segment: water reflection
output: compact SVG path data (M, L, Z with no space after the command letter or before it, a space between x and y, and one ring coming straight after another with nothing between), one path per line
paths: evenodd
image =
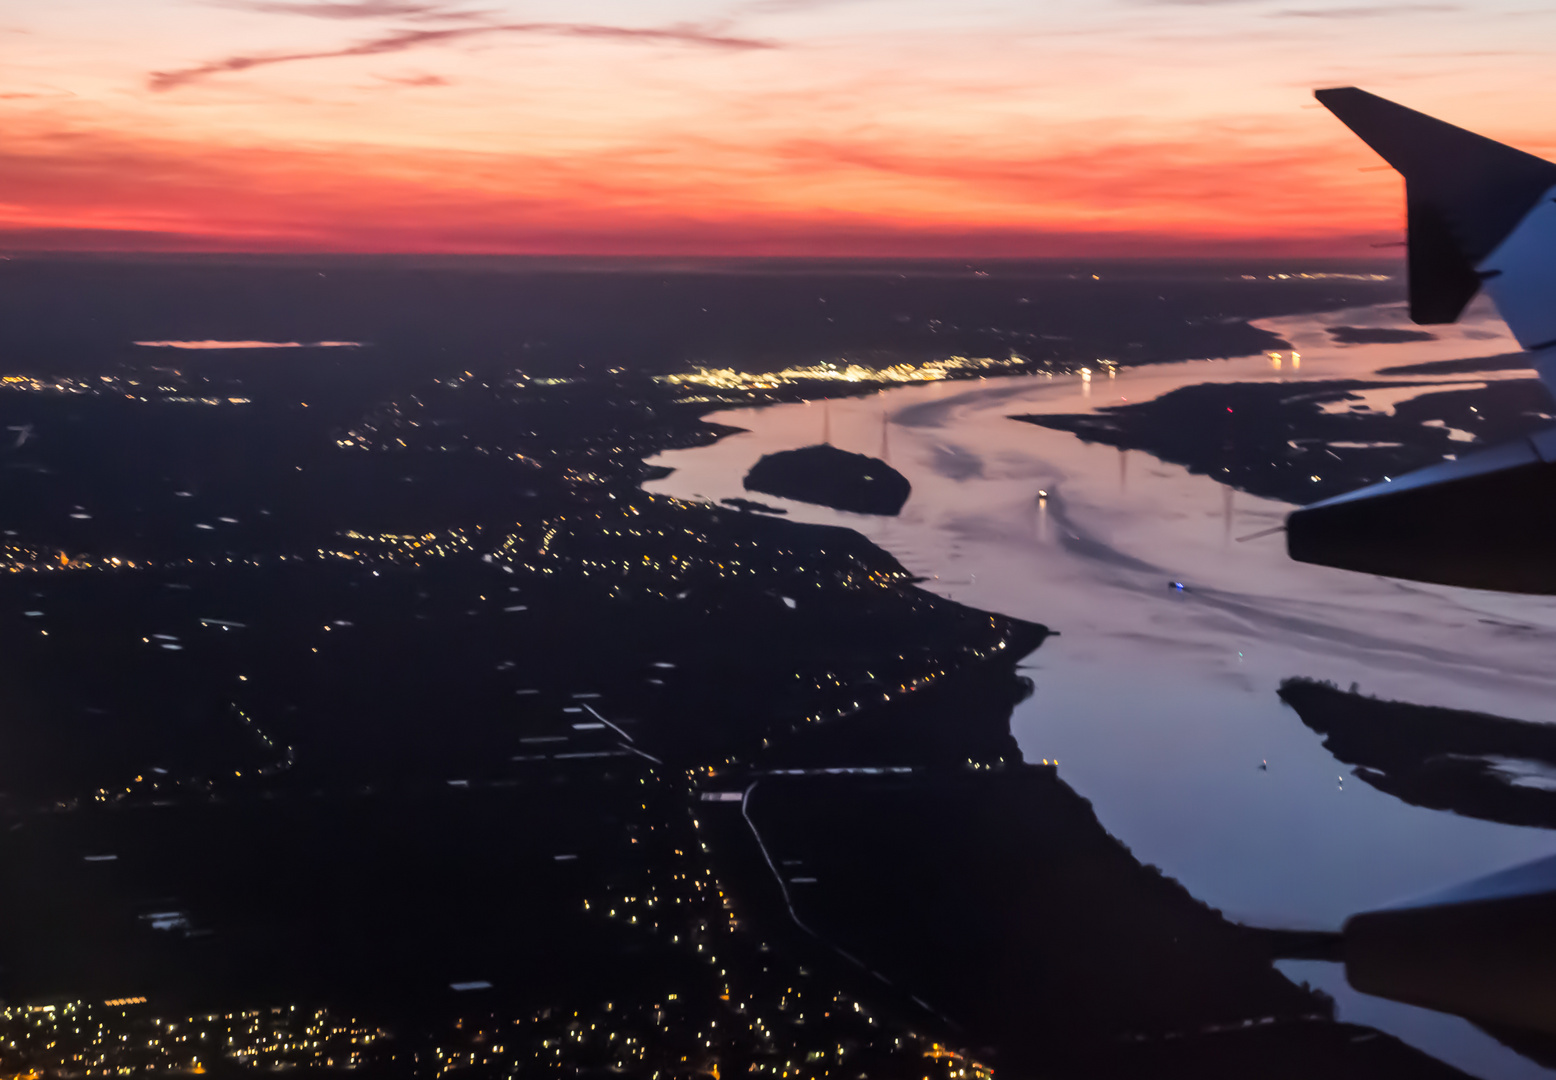
M780 499L794 519L851 526L891 552L934 591L977 607L1040 621L1062 632L1029 661L1037 692L1016 710L1012 728L1027 760L1060 759L1063 779L1092 802L1104 827L1228 916L1266 925L1333 928L1346 916L1556 851L1556 838L1524 816L1467 816L1441 800L1415 805L1371 783L1336 783L1362 761L1337 759L1276 693L1283 680L1304 676L1396 700L1547 724L1556 719L1556 676L1548 662L1556 643L1556 600L1475 592L1378 579L1288 561L1279 534L1237 542L1280 524L1290 506L1238 492L1154 458L1081 442L1071 434L1007 420L1014 413L1068 412L1145 399L1194 383L1369 377L1387 365L1503 354L1517 348L1482 305L1430 342L1338 345L1329 328L1404 325L1404 311L1392 305L1264 322L1299 350L1277 366L1270 356L1119 371L1096 383L1086 376L1009 378L905 387L862 399L715 414L711 419L748 429L709 447L667 453L654 461L677 470L649 488L686 498L739 496L742 477L760 455L812 443L821 407L834 444L863 454L885 449L881 410L890 413L892 464L912 482L913 494L897 519L871 519ZM1463 379L1413 377L1408 397ZM1530 375L1510 370L1473 374L1472 383Z

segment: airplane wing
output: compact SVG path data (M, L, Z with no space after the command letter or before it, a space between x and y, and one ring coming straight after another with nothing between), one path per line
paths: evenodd
M1556 165L1355 88L1317 90L1316 97L1405 177L1410 313L1417 323L1452 323L1479 290L1486 290L1550 391L1556 395ZM1556 595L1556 427L1301 508L1287 517L1286 534L1288 554L1295 560L1396 577L1485 589Z
M1351 87L1315 91L1315 97L1402 175L1406 182L1409 297L1412 320L1426 324L1454 322L1479 289L1485 288L1522 347L1535 353L1534 364L1548 386L1556 386L1556 242L1556 164Z

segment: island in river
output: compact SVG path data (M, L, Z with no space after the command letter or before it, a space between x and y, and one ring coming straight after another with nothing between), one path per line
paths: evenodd
M751 469L744 479L745 489L854 512L890 516L898 514L911 492L911 485L903 475L880 459L839 449L829 444L819 444L763 456Z

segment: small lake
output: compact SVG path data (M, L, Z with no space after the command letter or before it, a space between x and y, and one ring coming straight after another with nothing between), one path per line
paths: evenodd
M1462 321L1423 343L1337 345L1326 331L1331 326L1407 328L1402 306L1388 305L1261 321L1298 348L1301 366L1265 356L1154 366L1081 376L1031 376L913 385L855 399L725 411L708 419L747 430L706 447L669 452L650 461L676 470L646 489L690 500L746 496L741 479L761 455L820 442L825 427L837 447L888 459L914 488L900 517L877 519L757 494L798 521L847 525L893 554L932 591L970 605L1042 623L1059 631L1025 662L1036 692L1015 710L1012 729L1027 760L1058 758L1060 776L1093 804L1101 823L1131 849L1233 919L1271 927L1336 928L1347 916L1556 851L1556 835L1409 806L1355 778L1275 694L1281 679L1304 675L1386 698L1556 723L1556 598L1521 597L1400 582L1290 562L1280 534L1240 540L1280 524L1292 506L1244 494L1145 454L1083 443L1073 435L1008 419L1013 414L1082 412L1205 382L1369 378L1381 367L1518 351L1490 308L1478 301ZM1355 995L1335 964L1282 965L1338 997L1342 1018L1374 1024L1480 1076L1549 1075L1462 1021ZM1515 371L1407 380L1462 387L1531 373ZM1434 388L1371 392L1375 409Z

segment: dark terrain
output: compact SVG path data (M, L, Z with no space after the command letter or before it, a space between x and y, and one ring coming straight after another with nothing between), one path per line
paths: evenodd
M1398 403L1390 414L1365 406L1359 392L1401 384L1355 380L1206 384L1183 387L1149 402L1109 407L1085 415L1036 415L1015 417L1040 426L1073 432L1085 441L1141 450L1253 494L1305 505L1548 426L1554 407L1549 393L1539 381L1533 379L1475 383L1456 390L1424 390L1420 396ZM1468 434L1469 440L1455 440L1450 429ZM1415 373L1412 368L1395 368L1393 373Z
M1385 284L1343 279L1271 282L1199 268L1177 275L1009 266L547 267L511 262L163 260L154 264L60 259L0 263L1 426L17 433L0 452L0 869L0 971L5 1071L66 1076L301 1068L373 1075L920 1076L1459 1076L1391 1038L1334 1021L1331 1001L1275 973L1265 946L1114 841L1053 765L1022 762L1008 723L1029 684L1015 669L1050 631L935 597L857 533L644 494L645 457L726 434L700 417L711 406L652 376L712 360L937 357L956 349L1020 349L1034 367L1110 353L1141 361L1244 352L1270 344L1245 318L1384 296ZM133 346L132 341L201 339L364 342L357 348L191 351ZM860 388L793 385L723 395L755 403Z
M1289 679L1281 684L1279 695L1311 729L1324 737L1324 746L1341 761L1354 766L1354 775L1407 803L1512 825L1556 829L1556 788L1548 781L1556 772L1556 732L1550 725L1465 711L1379 699L1307 679Z
M1330 328L1328 332L1335 342L1342 344L1377 344L1400 343L1435 340L1436 335L1428 331L1390 328L1338 326Z

